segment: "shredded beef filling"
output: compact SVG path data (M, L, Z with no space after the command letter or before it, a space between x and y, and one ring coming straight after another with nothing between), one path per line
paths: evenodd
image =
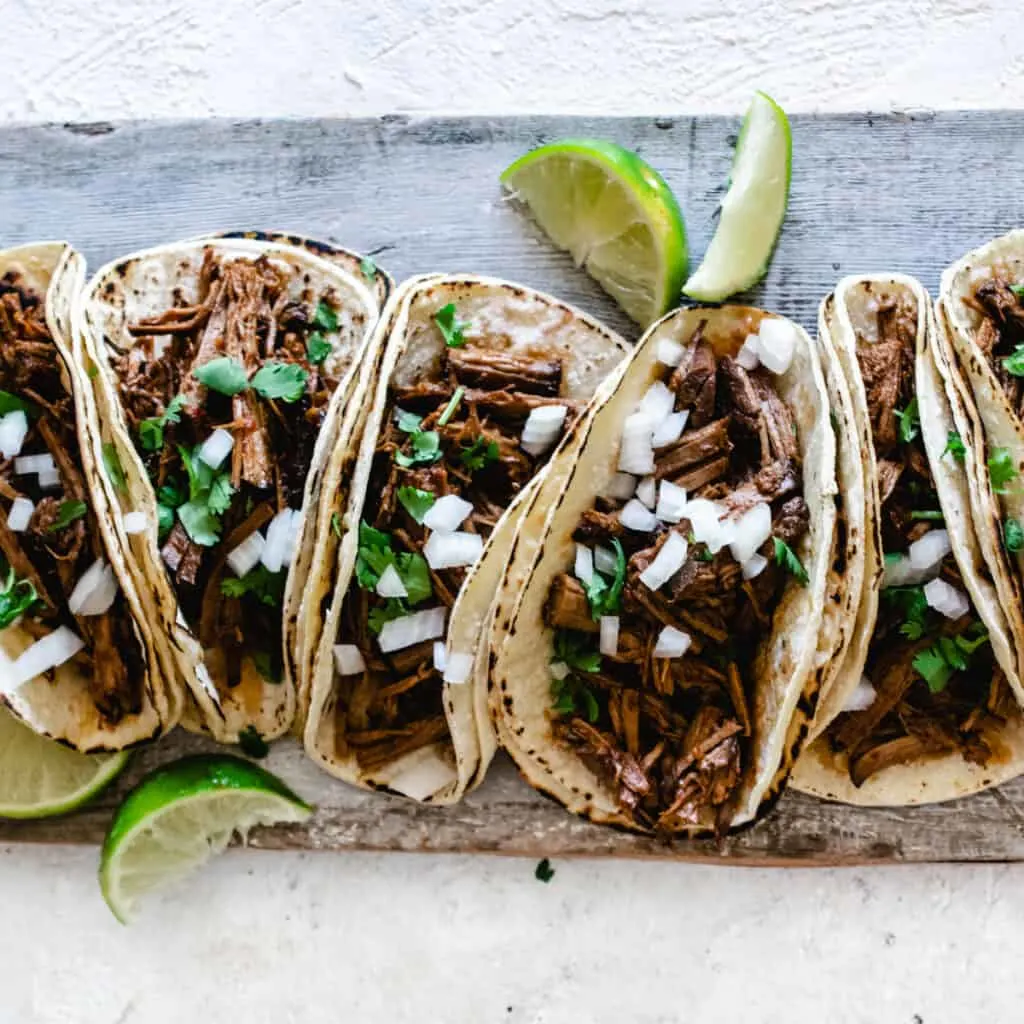
M207 250L194 296L178 296L174 306L156 317L128 326L137 343L115 362L121 398L135 443L160 502L162 554L185 618L197 630L216 685L231 690L246 680L281 682L282 605L288 561L277 571L259 563L239 578L229 565L227 556L261 530L269 541L272 521L283 512L300 510L316 439L338 380L324 369L338 325L334 297L307 290L296 300L285 272L267 258L223 260ZM202 446L218 428L231 434L231 454L216 468L203 462ZM209 376L215 366L227 372Z
M703 336L703 324L693 339L694 355L667 378L677 410L690 410L685 429L677 441L655 451L655 479L685 487L688 499L705 498L720 504L720 521L736 519L762 503L771 510L771 535L758 551L768 564L748 581L727 545L712 555L706 543L696 542L688 519L648 531L626 529L619 514L626 501L604 498L578 522L574 540L603 552L600 584L587 586L568 571L554 579L545 608L545 622L555 631L552 687L554 732L615 789L620 808L639 826L669 832L685 824L723 829L750 762L754 730L754 660L760 643L770 631L773 613L787 585L799 585L787 571L803 572L795 553L809 526L794 419L774 389L772 374L762 368L749 372L731 357L719 358ZM640 578L673 533L689 540L685 563L665 584L653 591ZM685 633L691 642L681 657L655 657L656 644L666 627ZM599 655L599 617L610 613L620 618L616 654ZM789 546L796 565L787 570L777 559L776 540ZM621 603L606 596L621 581ZM618 570L607 569L614 557Z
M992 731L1012 713L1013 698L974 611L952 621L927 605L922 585L889 587L882 589L878 619L864 672L877 694L868 708L839 715L827 734L834 748L847 754L851 781L858 786L877 772L927 756L959 751L966 760L984 765L993 756ZM915 395L914 372L917 320L916 301L909 293L877 295L878 341L858 340L857 354L866 390L879 473L883 547L888 561L906 553L911 545L933 529L943 529L938 498L912 402ZM943 559L938 577L963 593L967 592L952 554Z
M445 608L445 624L471 567L432 568L423 551L432 531L420 521L428 508L445 495L456 495L473 506L458 531L487 538L513 499L543 466L558 440L554 439L539 455L525 451L521 442L524 427L533 409L565 406L564 432L579 411L577 404L563 396L565 385L561 360L498 351L472 343L446 348L439 375L390 390L384 424L376 450L360 534L360 558L345 600L338 641L357 646L366 668L360 673L337 676L336 751L339 758L354 754L362 770L371 773L416 750L450 738L442 701L442 673L435 668L433 639L383 654L379 638L386 622L429 608ZM376 557L395 564L410 587L407 599L383 598L375 590L383 563Z
M995 276L976 288L971 305L983 316L976 340L1018 416L1024 417L1024 362L1017 348L1024 344L1024 298L1019 292L1020 288L1000 276Z
M21 457L50 454L60 479L56 486L43 486L38 473L18 474L15 459L0 458L0 590L12 581L26 593L30 584L37 598L26 610L20 626L40 640L62 625L84 639L86 646L74 659L88 679L89 691L102 717L112 725L141 708L145 656L134 631L128 606L120 593L106 614L76 617L69 611L68 600L82 576L98 559L107 559L82 474L73 400L62 383L60 358L47 327L42 299L25 289L19 277L10 273L0 281L0 392L8 412L19 406L27 410L30 429L21 450ZM11 507L18 498L31 500L35 507L26 530L16 533L7 526Z

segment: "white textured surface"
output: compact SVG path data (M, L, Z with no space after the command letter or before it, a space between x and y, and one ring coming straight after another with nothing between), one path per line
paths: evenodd
M441 857L230 854L127 931L111 920L97 894L94 850L18 848L0 851L0 1024L175 1022L278 1024L332 1022L577 1024L748 1021L923 1024L1015 1018L1021 989L1018 948L1024 911L1024 873L1016 867L951 867L849 871L755 871L645 863L559 863L549 886L534 880L532 862ZM0 46L0 120L89 120L152 116L369 114L385 112L496 113L522 111L631 113L740 110L756 86L772 91L790 109L1024 106L1024 39L1016 0L801 0L797 2L626 0L431 2L427 0L171 0L167 3L6 0Z

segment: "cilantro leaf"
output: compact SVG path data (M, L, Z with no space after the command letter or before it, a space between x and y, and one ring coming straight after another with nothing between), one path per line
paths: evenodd
M982 623L975 623L956 637L941 636L936 644L919 653L913 661L914 667L924 679L932 693L938 693L945 689L954 672L968 670L970 658L978 648L988 642L989 636Z
M934 693L938 693L945 689L953 672L940 650L933 647L918 653L913 660L913 666L926 682L930 691Z
M162 542L174 527L175 515L176 507L172 507L162 504L158 504L158 520L159 540Z
M466 391L465 387L460 385L456 390L437 421L438 426L446 426L458 408Z
M387 622L408 614L408 609L403 599L387 599L384 605L375 607L370 610L368 617L368 627L375 635L379 634Z
M1003 366L1007 372L1014 376L1024 376L1024 345L1017 345L1013 353L1002 359Z
M166 426L180 423L182 413L186 404L186 398L182 395L177 395L172 399L161 416L147 419L140 424L139 433L141 443L144 450L153 452L162 449L164 445L164 436Z
M402 451L395 451L395 462L404 468L422 464L431 464L441 459L443 455L440 446L440 439L437 431L422 431L417 429L409 436L409 442L412 448L412 452L408 454Z
M0 390L0 416L4 416L12 412L20 411L25 413L27 417L36 415L36 409L32 404L7 391Z
M198 457L198 448L191 452L180 446L178 452L189 479L189 500L178 507L178 517L192 541L201 546L214 546L219 540L221 529L219 518L228 511L235 492L230 482L230 474L213 469Z
M326 340L321 332L313 332L307 337L306 348L307 357L312 365L321 365L333 351L333 346Z
M900 628L900 633L913 641L923 637L929 614L929 606L922 586L900 586L884 588L881 592L882 599L891 608L905 618Z
M248 756L255 759L261 759L267 756L270 748L267 742L251 723L239 732L238 741L241 751Z
M221 582L221 593L226 597L238 599L250 595L264 605L274 608L282 607L287 577L287 573L284 569L274 574L261 564L242 577L224 577Z
M551 866L548 858L544 858L536 864L535 873L535 878L544 883L549 883L555 875L555 871Z
M331 522L331 530L340 540L343 536L341 517L338 512L332 513Z
M1006 494L1008 490L1008 484L1017 477L1017 470L1009 449L1000 447L993 449L987 461L991 484L994 492L998 494Z
M359 527L359 540L356 565L357 580L363 589L374 590L379 580L380 576L388 565L394 564L394 553L391 548L391 539L389 535L372 527L362 520Z
M107 476L116 491L123 492L127 485L126 477L116 447L113 443L105 443L102 447L102 457Z
M432 492L411 486L405 486L398 489L397 496L399 501L409 514L417 523L422 524L425 516L436 501L436 497Z
M1024 546L1024 528L1017 519L1011 517L1006 519L1003 526L1003 535L1004 545L1007 551L1011 553L1018 553Z
M944 519L944 513L940 510L913 510L910 514L910 519L921 521L925 520L940 521Z
M905 410L894 409L894 415L900 420L900 439L902 443L908 443L918 436L920 424L918 402L916 395L908 404Z
M405 433L413 433L417 431L422 421L423 417L411 412L400 409L396 409L396 421L398 429Z
M367 280L371 282L375 280L378 268L373 258L369 256L365 256L360 262L360 271Z
M191 540L198 545L206 547L214 547L220 540L221 524L218 518L211 512L206 504L202 502L191 501L177 508L177 514L179 519Z
M966 453L966 449L962 439L956 429L948 431L947 444L942 454L943 456L949 453L958 462L962 464L964 461Z
M807 585L809 578L806 571L795 552L780 538L774 536L774 555L776 563L783 566L801 585Z
M55 533L64 529L72 523L86 515L87 511L87 506L85 502L80 500L68 500L61 503L56 520L47 529L47 533Z
M584 672L597 673L601 667L601 656L600 652L591 648L591 638L586 634L568 630L560 630L555 633L554 640L555 660L562 661L572 669Z
M500 453L499 444L494 440L489 441L482 436L476 438L468 447L464 446L460 454L460 461L471 471L478 471L498 460Z
M449 303L435 313L434 319L444 338L447 347L461 347L465 345L464 329L470 324L458 321L456 315L457 311L454 303Z
M1012 284L1009 286L1013 294L1019 298L1024 298L1024 284Z
M317 305L313 319L314 326L323 331L330 332L338 331L339 321L337 311L324 301L320 301Z
M308 371L299 364L274 361L269 361L263 365L255 375L251 383L252 388L264 398L270 400L279 399L287 403L293 403L301 399L305 392L309 377Z
M234 396L248 389L249 385L247 374L241 362L232 357L219 357L208 362L193 371L193 376L203 384L212 390L228 397Z
M234 488L230 482L230 476L226 473L218 475L214 478L210 487L207 505L212 514L220 516L226 513L230 507L232 498L235 492Z
M13 568L9 568L6 580L0 586L0 629L5 629L29 610L38 599L38 595L34 586L30 581L18 579Z
M402 553L397 556L395 565L397 571L408 594L407 600L411 604L416 604L430 597L432 593L432 585L430 577L428 564L423 556L417 553Z
M611 539L616 554L616 568L614 576L610 582L606 579L604 575L595 569L590 581L583 584L590 606L592 617L596 620L603 616L616 614L620 611L622 594L626 577L627 561L620 541L616 537Z

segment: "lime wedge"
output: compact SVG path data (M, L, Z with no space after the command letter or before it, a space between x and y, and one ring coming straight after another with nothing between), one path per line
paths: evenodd
M123 801L106 836L101 856L100 881L103 896L116 917L125 924L139 898L193 872L217 853L222 852L236 833L245 838L252 826L304 821L313 811L278 778L250 762L228 755L198 755L173 762L150 773Z
M683 287L684 294L699 301L721 301L756 284L765 275L786 211L791 173L792 141L789 123L784 111L766 94L757 92L746 114L736 148L729 189L722 203L719 224L701 264Z
M0 708L0 817L21 819L49 817L70 812L85 804L107 786L122 770L128 759L128 753L88 755L77 752L36 734L7 710Z
M514 162L500 176L511 196L523 202L555 245L570 253L635 322L644 327L675 305L687 270L686 235L682 213L674 196L662 177L635 153L616 144L597 140L565 140L536 148Z

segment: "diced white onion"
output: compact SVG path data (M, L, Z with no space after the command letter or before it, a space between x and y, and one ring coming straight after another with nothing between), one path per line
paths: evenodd
M636 497L641 502L649 509L653 510L657 502L657 482L653 476L647 476L640 481L636 490Z
M430 567L435 570L474 565L483 552L483 538L479 535L461 531L452 533L433 532L424 546L424 555Z
M636 478L628 473L617 472L609 482L604 491L603 496L612 499L626 501L634 495L637 484Z
M454 533L473 510L473 504L454 494L449 494L438 498L424 516L423 523L428 529L444 533Z
M706 545L710 553L714 554L732 540L732 523L721 520L725 510L717 504L707 499L692 499L686 503L684 518L689 520L695 541Z
M862 676L855 688L848 696L842 708L842 712L852 712L865 710L873 704L877 696L877 692L867 676Z
M921 570L913 567L907 555L886 555L882 583L882 588L917 585L924 582L937 574L938 568Z
M595 569L600 572L609 575L614 576L617 571L618 565L618 561L617 554L611 549L601 546L597 546L594 550L593 560Z
M104 615L113 604L119 590L118 582L111 567L103 559L99 559L83 574L69 597L68 606L73 615L85 617Z
M733 523L733 535L730 544L730 551L734 559L741 564L747 562L758 550L771 535L772 520L771 507L766 503L759 503L745 513Z
M49 453L37 454L39 455L22 456L15 459L15 474L20 475L28 475L54 471L56 467L53 457Z
M768 565L768 559L764 556L756 553L741 564L742 575L745 580L750 580L760 575Z
M302 522L302 514L300 510L291 510L291 518L288 524L284 551L283 564L289 567L294 561L297 551Z
M231 433L219 427L206 440L200 448L198 455L199 459L212 469L219 469L234 447L234 439Z
M0 692L9 693L35 678L66 663L86 647L84 641L67 627L61 626L29 647L6 669L0 682Z
M688 549L687 541L678 532L671 532L652 561L640 575L640 581L652 591L656 591L681 569L686 560Z
M659 633L654 650L653 656L657 658L677 658L683 656L692 643L690 635L672 626L666 626Z
M661 521L667 523L679 523L684 516L687 503L687 497L685 489L667 480L663 480L660 484L657 505L655 511L656 517Z
M637 499L633 497L623 508L620 512L620 519L623 525L628 529L641 532L649 532L656 528L658 522L656 516Z
M339 676L349 676L361 674L365 669L365 662L359 647L353 644L340 644L334 646L333 651L336 669Z
M447 650L444 641L436 641L433 646L433 661L434 669L443 674L444 672L447 659Z
M613 656L617 653L620 624L619 616L601 616L599 626L600 634L599 649L601 654L605 656Z
M375 589L379 596L389 599L408 598L408 592L397 571L393 565L388 565L381 574Z
M259 565L265 548L265 539L259 531L255 531L229 553L226 560L228 565L237 576L241 577L245 576Z
M674 367L678 366L682 359L684 352L683 346L677 342L669 338L663 338L658 341L656 352L658 361L663 364L670 367Z
M762 321L759 329L758 352L761 362L767 369L776 374L784 374L789 368L795 352L797 337L797 329L791 322L780 318L768 318Z
M908 555L913 568L921 570L937 569L942 561L952 550L948 532L944 529L933 529L926 533L908 547Z
M391 620L385 623L378 638L378 643L382 652L387 653L417 645L426 641L436 639L444 634L445 626L446 610L443 606L416 612L409 615Z
M965 593L941 579L937 578L925 584L923 591L928 605L949 619L954 620L961 618L969 612L971 608L970 601Z
M7 517L7 528L16 533L24 532L27 528L34 512L34 503L27 498L19 497L13 501Z
M41 490L55 490L60 488L61 482L59 471L55 467L50 469L42 471L38 474L38 484Z
M755 369L760 365L759 344L759 337L756 333L747 337L740 349L735 360L746 370L751 371Z
M643 476L654 472L654 454L652 444L652 437L654 425L650 418L642 413L637 412L626 418L623 429L618 468L621 471Z
M444 682L451 685L460 685L465 683L469 680L474 664L474 657L473 653L457 652L446 652L446 664L443 674Z
M540 455L555 445L560 437L567 412L567 407L560 405L537 407L531 410L523 429L521 444L524 450L534 455Z
M21 410L15 410L0 418L0 455L9 460L19 455L29 431L29 424L25 412Z
M592 580L595 566L594 559L594 552L587 546L576 542L574 570L576 577L584 583L588 583Z
M281 571L285 564L286 557L288 552L293 514L291 509L286 509L276 515L267 528L266 541L259 560L269 572L274 573Z
M122 524L124 531L127 535L137 535L145 532L149 524L149 520L146 513L136 511L128 513L123 517Z
M663 381L658 380L651 384L640 401L638 411L649 419L653 427L659 423L672 412L675 404L675 395Z
M685 427L690 412L688 409L669 414L655 426L652 436L652 445L656 450L674 443L679 439Z
M567 677L570 671L569 667L565 662L559 661L551 662L549 667L551 676L556 680L561 680Z

